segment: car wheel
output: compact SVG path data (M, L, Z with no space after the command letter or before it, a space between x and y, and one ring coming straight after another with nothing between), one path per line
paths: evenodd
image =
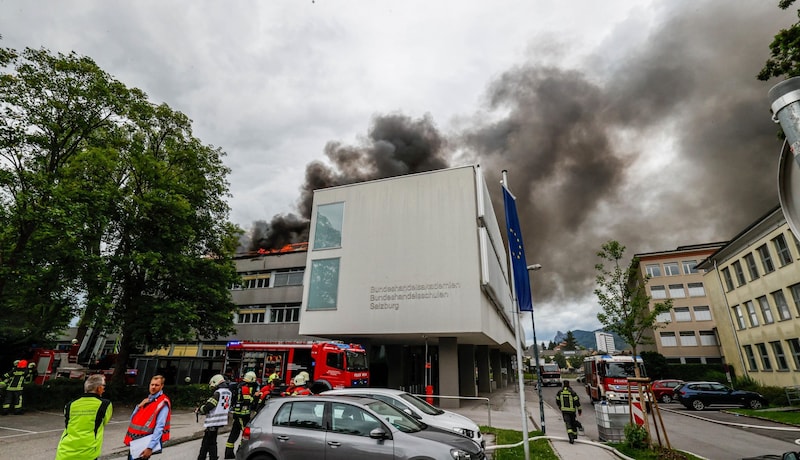
M756 399L752 399L747 401L744 407L746 408L753 409L759 409L763 407L762 403L760 400Z
M702 411L706 406L703 401L699 400L700 399L696 399L691 402L691 404L692 408L697 411Z
M662 403L669 403L673 402L673 399L671 395L667 394L663 394L660 399Z

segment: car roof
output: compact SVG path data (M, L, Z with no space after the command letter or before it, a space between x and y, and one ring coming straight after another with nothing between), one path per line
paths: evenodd
M344 401L362 405L366 405L375 401L376 400L372 398L353 395L344 395L340 396L328 395L328 396L320 394L321 395L310 395L292 398L271 398L267 403L278 404L287 402L318 401L328 401L339 402Z
M408 393L402 390L386 388L373 388L369 387L355 388L346 388L330 390L324 392L321 394L351 394L349 393L358 394L369 393L399 395Z

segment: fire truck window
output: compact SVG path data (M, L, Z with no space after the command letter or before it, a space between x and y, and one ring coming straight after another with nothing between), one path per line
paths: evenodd
M343 354L339 353L332 353L327 356L326 363L329 367L332 367L338 369L343 369Z

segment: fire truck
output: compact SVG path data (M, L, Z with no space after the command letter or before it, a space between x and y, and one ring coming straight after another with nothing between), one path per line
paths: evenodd
M85 379L87 375L103 373L108 381L113 374L113 367L116 355L109 355L99 362L97 368L90 368L78 363L77 348L73 346L70 350L36 349L33 354L32 362L36 364L37 374L34 383L41 385L50 380L56 378ZM125 381L128 386L136 384L137 369L126 369Z
M540 371L542 383L542 386L547 386L552 385L557 386L561 386L562 384L560 366L556 363L547 363L540 366Z
M605 354L585 357L584 364L585 388L592 401L605 401L612 403L627 402L629 398L628 387L628 378L635 378L634 361L633 355L611 355ZM639 366L641 378L646 376L642 358L637 356L635 361ZM638 392L638 384L631 384L631 391Z
M360 345L337 342L265 342L233 341L226 344L224 369L231 379L238 380L247 372L253 371L262 383L276 370L280 371L281 382L286 385L290 384L293 377L304 370L312 377L308 387L315 393L337 388L369 386L369 375L367 353Z

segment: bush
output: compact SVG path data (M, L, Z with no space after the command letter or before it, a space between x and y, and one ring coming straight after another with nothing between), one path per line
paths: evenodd
M633 449L642 449L649 448L649 436L646 427L634 424L627 424L624 428L625 445Z

